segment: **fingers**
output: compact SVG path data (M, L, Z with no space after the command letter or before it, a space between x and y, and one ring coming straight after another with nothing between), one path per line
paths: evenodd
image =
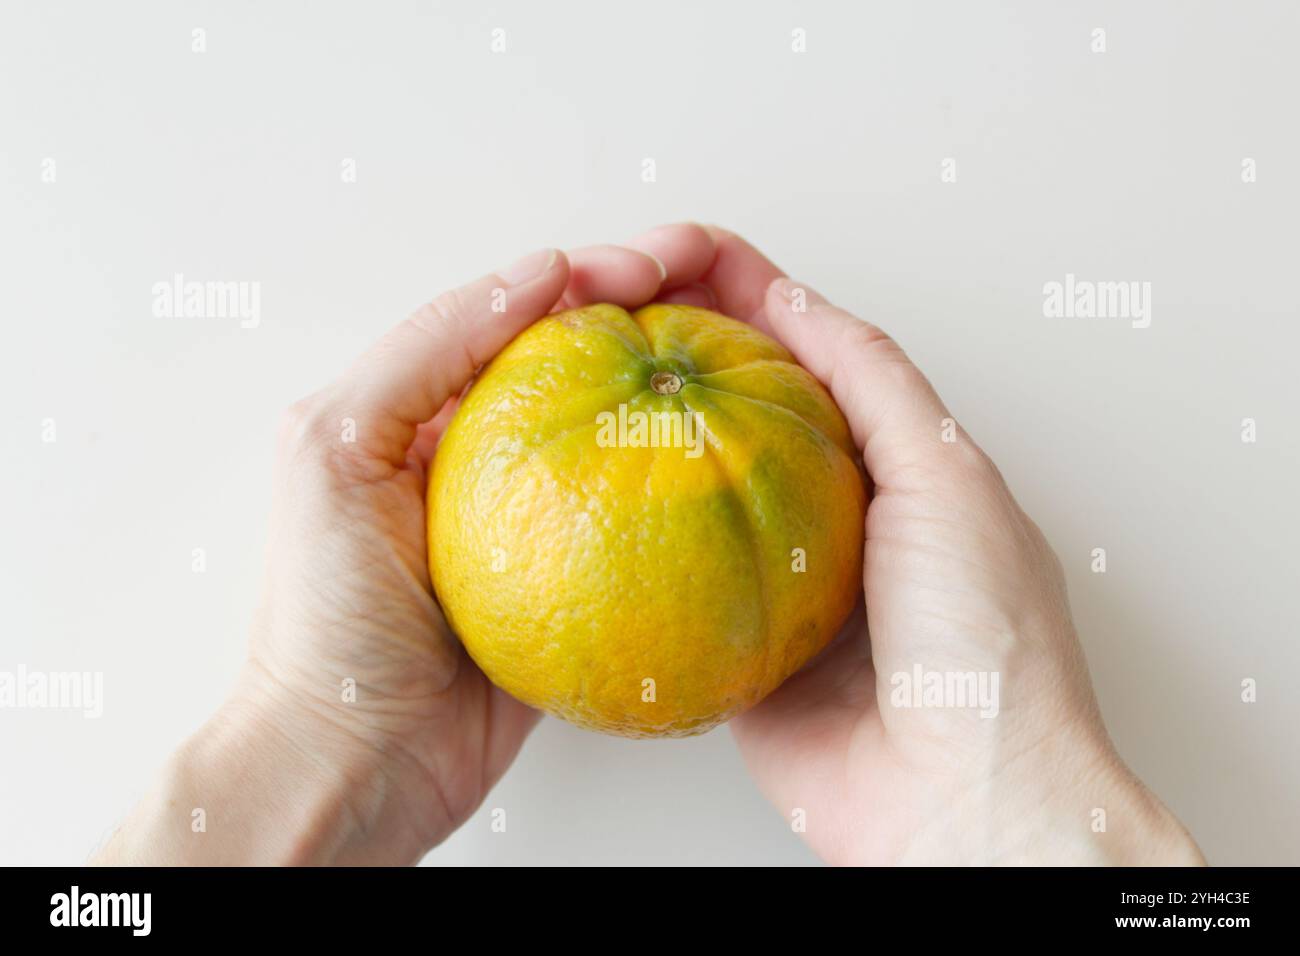
M556 308L561 309L575 308L595 303L609 303L627 308L633 308L653 298L667 274L666 267L653 256L643 252L613 245L599 245L574 250L569 253L571 268L568 285Z
M664 265L666 273L661 286L662 290L674 290L695 282L701 278L713 263L716 253L716 245L713 238L705 228L695 223L680 223L656 227L627 243L628 247L651 255Z
M598 246L569 253L574 274L559 307L570 308L597 302L611 302L630 309L653 300L711 308L753 324L770 333L763 307L766 288L784 273L739 236L715 226L704 227L694 223L680 223L655 227L623 246ZM650 258L659 270L658 280L635 252Z
M556 250L540 250L505 269L438 297L389 332L325 393L332 414L355 420L355 449L365 456L402 466L418 425L432 418L470 379L475 372L525 327L548 312L564 290L570 271L567 258Z
M323 416L322 427L337 428L346 420L355 421L355 440L348 445L362 457L399 467L405 462L418 426L429 419L465 386L475 371L531 322L553 310L606 301L631 309L656 299L713 308L766 325L766 319L751 308L754 288L781 273L744 241L722 230L683 223L656 227L623 246L601 245L576 250L567 256L552 249L536 253L509 268L439 297L388 333L335 384L316 397L295 410L295 428L315 428L314 419ZM421 448L417 457L423 458L430 449Z
M602 245L575 250L569 254L571 273L569 284L558 308L573 308L605 301L631 310L657 298L663 299L667 292L693 283L705 273L714 260L715 248L713 239L703 227L692 223L682 223L656 227L624 245Z
M719 307L716 297L708 286L700 282L696 282L670 291L659 296L658 301L674 304L692 306L718 311Z
M955 452L974 449L968 440L956 443L956 424L928 381L892 339L879 329L834 306L813 291L786 278L772 281L764 296L763 311L774 334L816 378L825 383L850 424L856 444L863 452L864 462L878 490L899 490L927 482L937 467L952 465Z
M752 246L737 235L715 226L706 228L714 241L716 250L713 262L700 281L710 289L716 300L718 310L731 317L751 323L765 333L772 334L764 307L767 289L774 280L785 274Z

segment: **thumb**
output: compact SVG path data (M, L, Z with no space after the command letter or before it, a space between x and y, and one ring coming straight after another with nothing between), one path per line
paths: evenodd
M776 279L768 286L762 309L773 332L807 369L827 386L846 418L877 491L920 490L933 486L937 475L954 464L955 423L933 387L892 338L878 328L833 305L816 292L787 278ZM964 435L958 445L982 457Z
M523 329L549 312L564 290L569 274L569 262L559 250L547 249L529 255L513 265L432 300L386 334L326 391L326 404L356 420L356 454L402 466L420 424L433 418L449 398L459 393L477 371Z

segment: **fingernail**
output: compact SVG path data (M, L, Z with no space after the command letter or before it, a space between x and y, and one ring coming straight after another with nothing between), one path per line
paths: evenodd
M515 286L523 284L544 275L554 265L557 255L557 249L543 249L526 256L500 272L499 276L510 286Z
M668 271L663 261L653 254L642 250L638 250L648 257L652 259L658 268L661 282L666 281L668 275Z
M698 290L706 299L708 303L707 308L716 308L719 304L716 294L711 287L701 282L695 282L686 288Z

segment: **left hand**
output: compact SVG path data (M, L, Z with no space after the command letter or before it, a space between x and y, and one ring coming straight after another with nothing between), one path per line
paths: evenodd
M691 302L692 284L713 262L713 240L697 225L657 228L627 247L599 246L564 254L548 249L432 301L386 335L339 380L289 408L281 432L265 589L254 627L250 659L232 699L172 760L162 786L109 842L99 863L413 863L469 817L515 756L538 715L491 685L450 631L434 599L427 567L425 492L427 467L458 396L478 369L529 324L551 311L600 301L635 307L656 298ZM207 832L193 831L192 812L204 809ZM505 311L494 311L495 290L505 290Z

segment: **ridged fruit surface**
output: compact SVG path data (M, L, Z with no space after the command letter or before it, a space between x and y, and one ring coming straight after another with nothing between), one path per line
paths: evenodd
M681 736L705 731L759 701L826 645L851 611L861 589L866 491L848 426L829 394L781 345L747 325L701 308L653 304L631 314L613 305L598 305L551 315L525 330L482 371L459 406L435 454L428 491L430 569L438 601L473 659L493 682L523 702L587 728L627 736Z

